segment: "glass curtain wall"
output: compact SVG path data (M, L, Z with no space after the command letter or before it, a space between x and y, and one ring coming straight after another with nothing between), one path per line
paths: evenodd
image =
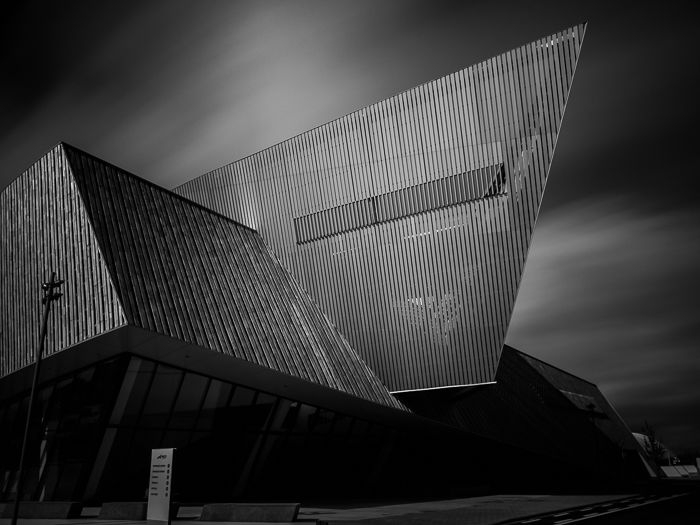
M133 357L130 362L96 462L106 465L103 472L92 477L87 496L96 500L113 499L145 499L151 448L176 448L173 495L183 501L205 501L263 497L294 497L304 493L314 495L349 487L360 488L372 480L372 466L381 464L384 445L395 439L396 434L386 427L324 409L139 358ZM352 475L336 476L337 472L346 472Z
M129 357L124 357L103 362L76 372L70 376L61 378L39 388L30 428L27 452L24 488L21 498L25 500L73 500L80 499L89 474ZM0 404L0 498L5 501L15 500L16 495L19 460L29 401L29 391Z
M479 456L489 445L464 435L447 437L417 423L414 431L398 430L387 425L166 365L135 356L123 355L42 385L30 435L27 476L22 500L72 500L90 503L145 500L152 448L176 448L172 496L181 503L247 500L297 500L439 493L449 485L485 475ZM0 404L0 500L11 501L15 498L18 464L28 402L28 392Z
M76 372L41 386L31 426L23 500L79 500L96 502L145 499L151 448L177 448L173 493L179 501L228 501L240 498L293 498L302 495L344 494L369 492L387 474L383 468L400 439L398 433L386 426L165 365L134 356L123 356ZM11 501L15 498L19 458L29 396L28 392L0 404L0 500Z

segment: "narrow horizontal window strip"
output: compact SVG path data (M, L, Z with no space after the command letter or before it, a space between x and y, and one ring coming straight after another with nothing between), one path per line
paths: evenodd
M352 202L299 217L293 219L297 244L302 244L394 220L468 202L506 194L507 189L504 165L500 163L482 168L407 187L387 193ZM397 207L396 202L405 204ZM473 180L472 184L467 183L468 179ZM488 188L479 192L478 188Z

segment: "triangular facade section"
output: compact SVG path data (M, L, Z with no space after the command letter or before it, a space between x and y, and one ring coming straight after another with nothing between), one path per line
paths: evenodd
M531 484L543 479L550 481L560 475L571 477L574 472L583 479L588 476L600 480L601 473L609 481L635 478L644 479L647 475L641 451L624 424L615 413L595 385L505 345L500 359L496 381L492 384L466 387L461 389L441 389L409 392L397 395L414 413L431 418L518 450L537 461L536 471L519 471Z
M643 452L624 421L596 385L558 368L522 352L511 349L550 384L566 397L568 401L580 411L587 414L596 421L597 428L606 435L608 439L622 447Z
M273 255L257 232L247 227L74 148L67 148L67 156L130 325L230 356L390 407L403 408Z
M479 384L494 380L585 34L586 25L578 25L542 38L465 69L408 90L196 178L175 191L256 229L283 263L392 391Z
M41 284L49 279L52 271L65 283L59 288L63 296L52 306L44 356L50 355L124 325L126 319L99 246L67 161L63 144L59 144L30 167L0 193L0 248L2 252L0 259L0 294L3 298L0 304L0 378L33 363L38 345L43 309Z

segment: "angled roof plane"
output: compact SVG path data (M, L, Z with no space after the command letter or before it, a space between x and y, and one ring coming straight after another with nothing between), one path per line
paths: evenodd
M17 297L16 303L3 302L3 314L2 349L0 375L5 375L33 362L25 347L35 348L40 311L36 307L36 292L29 287L46 279L46 268L52 268L66 281L64 302L69 311L54 312L47 356L122 327L136 328L205 350L217 352L261 367L394 408L402 407L265 245L259 233L70 146L61 143L36 163L3 192L0 203L5 227L0 234L4 251L4 275L13 275L14 279L3 279L4 297Z

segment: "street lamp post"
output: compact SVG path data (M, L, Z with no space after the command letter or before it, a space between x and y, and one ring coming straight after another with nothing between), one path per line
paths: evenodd
M11 524L16 525L18 517L20 498L23 490L24 474L24 464L31 418L35 401L35 393L38 382L42 355L47 332L47 326L51 303L61 297L62 293L58 292L57 288L63 284L64 280L56 280L56 272L53 270L50 280L42 284L42 288L44 295L42 301L44 308L40 337L35 359L34 370L27 415L21 451L17 483L17 489Z

